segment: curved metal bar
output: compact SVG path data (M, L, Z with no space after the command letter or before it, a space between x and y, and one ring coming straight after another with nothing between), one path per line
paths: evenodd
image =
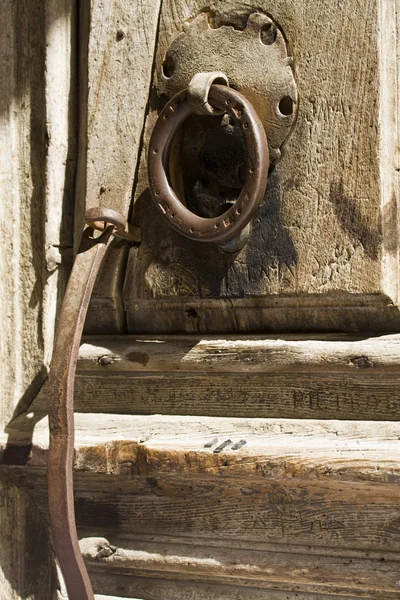
M267 138L262 124L252 104L240 93L225 86L214 84L210 87L209 100L212 105L228 113L238 123L241 130L246 150L246 181L238 198L232 207L223 214L213 218L203 218L194 214L183 205L170 185L167 168L172 140L178 128L192 112L192 108L186 97L187 93L186 89L175 95L163 109L154 128L150 142L148 158L148 174L150 190L154 201L161 212L168 220L173 228L186 237L194 240L224 244L236 237L248 224L263 201L268 176L269 158Z
M103 231L107 226L107 224L113 224L116 229L115 235L136 244L140 243L141 239L141 232L139 228L132 225L119 212L115 210L103 207L94 207L87 210L85 216L85 222L95 229Z
M187 99L192 108L193 113L203 115L215 115L213 116L224 114L226 108L219 109L214 107L208 102L210 89L213 84L220 84L229 86L229 82L227 77L222 71L213 71L215 72L196 73L191 80L187 89Z
M91 235L93 231L90 227L85 229L80 247L71 273L59 318L48 383L52 400L49 412L50 443L48 457L48 493L50 524L54 549L65 581L70 600L94 600L94 595L88 574L79 548L75 519L73 487L74 435L74 385L76 366L83 327L93 287L104 256L114 234L115 226L110 224L104 231L101 236L95 239Z

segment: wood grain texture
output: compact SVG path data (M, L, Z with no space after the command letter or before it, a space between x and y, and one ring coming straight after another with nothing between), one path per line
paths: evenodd
M141 594L147 600L267 600L332 600L338 596L329 594L312 594L293 591L260 590L249 586L227 586L215 584L206 584L193 581L165 580L142 577L132 578L128 576L121 575L111 578L108 574L92 573L91 575L96 585L102 589L112 590L117 586L124 594ZM355 600L355 596L340 596L345 600Z
M44 222L46 261L46 275L43 312L46 317L43 324L46 341L45 356L46 365L50 360L52 352L56 318L72 263L74 200L77 157L78 117L77 97L78 85L77 62L77 10L74 0L46 0L45 5L46 50L45 61L45 87L46 95L43 109L46 118L45 129L46 151L45 180L46 186L44 204L41 217Z
M129 329L138 332L154 331L152 315L163 332L192 331L177 301L172 307L165 299L196 299L201 307L205 298L243 298L245 316L232 325L229 311L210 314L198 309L197 331L237 331L306 329L367 329L378 317L380 325L388 318L388 328L398 330L400 323L397 309L380 311L378 296L387 305L397 302L398 256L397 214L398 174L396 170L398 129L394 117L398 94L392 57L396 54L398 2L387 3L380 0L333 2L313 2L305 7L290 0L274 0L257 8L272 15L283 29L293 58L299 92L299 114L296 127L286 145L284 155L270 178L264 207L255 223L249 244L237 255L224 255L209 245L188 241L175 234L153 208L147 188L146 157L148 142L157 114L156 103L148 116L135 199L135 216L144 233L142 247L131 250L125 289ZM229 23L241 29L251 9L246 3L215 2L209 10L198 2L163 2L155 67L159 69L170 43L183 27L204 9L213 28ZM251 312L253 299L247 296L265 296L277 299L281 296L298 297L300 306L308 307L308 311L271 311L269 315ZM364 311L366 295L376 299L377 303L370 313ZM314 303L314 295L321 299L320 311ZM360 308L350 309L352 296ZM386 20L390 21L391 34L387 35ZM329 308L330 299L340 308Z
M208 538L219 537L227 541L240 538L245 546L254 542L270 542L311 546L315 549L334 546L342 548L371 549L388 552L399 550L398 522L399 518L398 499L395 485L380 485L363 482L339 485L335 482L308 480L305 475L300 479L287 479L277 476L254 482L245 478L211 475L194 477L158 474L153 471L147 485L135 477L131 486L118 482L118 489L124 489L124 494L100 490L100 478L87 478L77 489L77 517L81 526L106 536L112 533L144 532L155 535L162 530L165 534ZM162 459L171 461L172 457L164 455Z
M25 2L13 2L6 0L1 4L0 69L1 96L0 101L0 226L1 230L0 273L2 288L0 299L0 349L1 355L0 380L0 427L2 431L12 416L21 412L27 407L43 384L51 356L59 293L63 291L72 255L72 221L76 150L75 143L76 116L75 111L76 89L75 38L76 18L74 0L53 0ZM46 528L39 518L33 501L2 474L0 484L0 527L2 532L0 544L0 598L6 600L49 600L52 592L52 565Z
M81 347L76 383L76 410L82 412L128 414L165 414L206 416L358 419L383 421L400 419L399 377L400 339L397 335L360 339L344 336L317 336L313 339L299 336L241 337L158 336L88 337ZM49 399L45 385L32 407L37 411L46 411Z
M180 336L87 336L83 338L78 361L78 369L80 373L86 371L93 374L105 372L104 366L110 372L186 372L203 374L206 369L208 373L219 373L224 372L232 374L294 372L333 374L343 372L348 374L361 371L365 376L371 368L381 373L400 373L400 335L396 334L366 338L351 336L322 334L311 338L303 335L271 336L229 336L222 338L216 336L202 337L192 335Z
M133 598L127 599L129 598L123 598L120 596L114 596L116 595L111 596L107 595L108 596L100 595L96 594L95 597L96 600L140 600L137 598Z
M278 296L270 297L227 298L199 299L189 295L181 300L143 300L125 301L129 332L140 334L173 334L188 333L211 334L245 334L303 333L314 334L323 332L344 333L392 333L400 330L400 313L398 307L390 304L387 299L379 295L371 296L368 301L365 295L345 298L342 306L338 296L316 295L291 297ZM129 281L129 286L133 287L133 282ZM360 303L355 306L354 301Z
M1 529L0 544L0 599L5 600L47 600L51 599L52 574L52 567L50 557L50 549L48 541L47 528L34 503L23 490L17 488L10 479L1 472L0 477L0 525Z
M85 538L80 541L81 550L91 573L106 575L113 580L120 574L128 578L133 571L136 577L142 573L157 580L180 580L188 583L201 582L211 585L232 586L232 591L240 587L250 586L266 590L284 588L289 579L297 591L328 594L333 591L341 596L353 595L357 597L394 598L398 597L398 556L378 563L379 557L363 557L357 552L333 556L329 554L318 556L298 545L297 550L264 545L254 548L241 544L240 540L230 543L225 540L198 540L187 538L171 538L167 536L140 536L130 539L112 538L112 544L106 538Z
M308 595L376 599L398 597L400 442L399 423L243 419L198 417L89 415L77 414L75 474L76 513L82 543L97 592L149 597L136 586L138 577L154 586L154 599L164 586L208 586L211 594L247 589L282 592L287 589ZM3 467L19 485L23 485L46 514L46 487L47 421L45 417L34 426L30 453L20 465ZM36 419L26 414L26 423L21 416L13 425L22 433L18 443L23 444L23 428Z
M380 57L380 121L382 132L380 139L379 157L381 169L381 180L384 184L381 188L382 218L383 246L383 285L389 295L393 298L399 298L399 246L398 219L396 215L399 199L399 167L400 163L399 150L400 146L399 141L400 132L399 121L399 63L398 58L400 54L400 8L398 2L390 2L380 1L379 6L379 22L382 29L386 33L380 39L379 43ZM397 60L392 60L395 54Z
M114 0L110 2L97 0L91 4L89 15L87 85L88 89L85 170L85 180L80 182L80 193L85 195L85 208L102 205L114 209L126 216L129 209L142 128L149 92L160 2L147 2L133 3L126 0Z
M393 481L397 477L400 424L393 422L344 421L338 420L256 419L221 417L114 415L102 413L96 415L76 413L76 467L117 475L124 475L124 461L137 463L139 471L148 475L153 467L168 472L178 470L200 472L228 473L225 456L213 452L218 446L218 442L231 438L232 445L243 439L247 442L241 445L238 453L228 446L225 452L229 454L236 475L253 473L256 477L258 472L246 455L258 457L268 456L278 463L286 452L287 462L282 463L281 474L291 478L296 473L308 474L313 477L326 476L330 479L336 478L340 482L346 479L357 481L386 481L388 475L383 471L377 473L373 453L381 458L383 467L390 468ZM24 462L34 467L45 466L48 441L47 417L39 411L32 410L14 420L7 430L13 434L13 443L24 448L28 434L33 447L32 454L24 457ZM157 453L172 452L178 452L173 462L157 460ZM191 465L190 460L184 452L200 453L199 463ZM324 466L328 458L332 462L328 471L324 473ZM110 453L102 448L110 444ZM156 461L151 464L152 449ZM2 448L6 440L2 437Z
M128 0L97 1L81 5L81 24L80 37L82 49L81 58L81 116L80 155L77 184L76 239L78 243L83 229L83 217L85 209L97 206L112 208L127 216L129 212L143 125L149 94L160 5L160 1L132 2ZM122 277L125 271L127 247L116 241L111 249L95 288L93 301L89 310L87 331L114 332L123 331L125 327L125 314L121 303L122 291Z
M45 264L44 221L42 213L44 198L45 121L44 114L44 8L40 2L17 5L13 2L5 2L1 12L2 29L5 33L0 40L1 63L0 76L2 91L0 103L1 125L1 227L2 231L0 273L3 288L0 301L1 326L1 380L2 400L0 408L1 426L10 418L15 407L32 384L30 399L39 388L44 378L42 371L44 361L45 343L43 328L43 299L46 276Z
M44 381L51 355L59 291L63 290L71 256L74 165L75 151L73 130L76 124L73 107L74 85L76 74L72 42L75 19L72 2L57 0L45 2L17 3L5 2L1 14L3 36L0 42L1 65L0 74L2 89L0 104L1 125L0 130L2 151L0 156L1 184L1 245L0 274L3 286L0 302L1 326L1 391L0 422L2 426L9 420L18 402L22 411L33 398Z

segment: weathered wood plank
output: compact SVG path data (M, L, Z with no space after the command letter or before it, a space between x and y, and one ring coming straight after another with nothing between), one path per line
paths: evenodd
M399 110L400 100L399 80L400 30L400 6L397 1L388 3L382 0L379 3L379 23L385 34L381 37L379 45L380 55L380 103L379 116L382 133L380 137L379 159L381 166L381 180L383 184L381 188L383 245L382 266L383 286L393 298L399 298L399 250L398 245L399 235L397 225L398 219L395 215L398 202L400 156L399 152L400 144ZM393 54L397 60L393 60Z
M45 5L46 46L45 81L46 98L42 109L45 113L46 121L46 147L47 151L45 170L46 193L43 206L46 260L46 274L43 311L45 316L43 327L46 340L45 355L45 364L49 363L52 354L56 317L72 263L73 237L73 223L76 165L77 161L78 113L77 101L78 85L77 62L77 9L74 0L46 0Z
M125 292L129 329L138 332L160 331L181 332L322 330L400 329L399 311L389 305L398 301L398 240L397 231L398 177L398 128L397 123L398 89L392 57L397 54L397 32L396 17L400 3L374 0L312 2L307 8L290 0L274 0L256 7L274 17L285 32L296 71L300 100L297 125L285 148L284 156L272 175L267 189L265 206L254 226L250 243L236 256L224 256L209 245L188 241L175 234L153 207L147 188L146 162L148 140L157 115L156 102L148 116L135 199L135 216L144 233L142 247L131 250ZM208 10L200 2L163 2L156 63L158 73L170 41L203 10L213 28L228 23L242 29L251 10L246 3L218 1ZM299 300L297 309L254 311L254 296L265 296L277 301L280 295ZM202 299L224 297L235 305L241 297L240 306L210 311ZM366 296L377 299L375 307L365 310ZM185 309L190 309L190 299L196 301L189 318L185 318ZM388 305L388 309L381 308L378 296ZM205 62L213 62L205 47Z
M279 473L283 460L278 464L265 467L264 471L272 475L252 480L248 476L240 477L233 468L231 477L221 469L219 475L208 473L191 477L189 467L184 474L164 474L148 468L144 478L126 475L126 481L118 480L113 491L100 485L100 478L85 476L76 487L78 524L99 534L143 532L155 535L161 531L170 535L201 536L211 538L216 536L226 540L241 538L244 545L251 541L309 545L315 548L337 546L343 548L373 549L383 551L397 551L399 547L398 521L400 517L397 485L362 482L345 482L341 487L337 481L310 479L306 473L294 478L274 476L273 472ZM158 462L173 461L176 455L172 452L158 455ZM193 452L189 457L195 462L199 457ZM330 469L325 463L325 471Z
M328 421L249 420L182 417L152 417L78 414L76 418L76 509L80 526L99 532L138 532L213 536L222 534L224 538L261 541L386 550L399 550L399 501L400 459L399 424ZM46 490L40 471L45 467L48 438L47 421L45 417L34 428L30 453L19 457L30 469L32 481L23 483L43 494ZM23 444L25 439L14 436L14 442ZM37 501L45 507L45 496Z
M96 565L91 564L91 575L96 586L97 577L103 573L115 588L96 588L103 593L117 588L121 594L127 591L116 584L119 572L131 576L173 578L177 568L173 555L178 562L184 548L187 566L175 576L181 581L203 581L214 587L220 582L230 585L253 585L259 589L293 589L304 592L338 593L355 597L377 598L396 597L398 565L398 499L394 485L344 484L340 487L325 485L318 480L273 477L264 481L209 474L205 477L177 476L177 472L171 477L149 470L131 478L123 477L110 481L110 475L97 476L82 472L76 474L75 481L78 523L82 531L106 535L111 545L139 549L134 565L129 563L130 558L124 552L125 565L112 565L98 557ZM213 562L198 560L202 552L217 560L220 555L240 556L248 571L240 577L231 564L231 577L213 573ZM45 471L32 477L26 474L24 484L42 508L45 504ZM254 553L265 558L268 569L265 578L260 573L258 580L251 571L251 557ZM158 557L143 557L151 545ZM162 573L157 573L157 560L164 563ZM24 477L24 472L19 466L17 478ZM153 561L151 565L143 565L147 558Z
M76 418L75 484L77 521L82 537L106 536L110 547L94 558L89 539L88 558L96 592L149 597L136 586L138 578L157 583L153 590L179 585L209 586L211 595L231 589L283 590L290 589L315 598L337 594L355 598L395 598L398 593L400 495L400 423L391 423L269 419L248 419L158 416L98 415L77 413ZM14 457L20 466L2 466L19 485L23 486L46 514L46 459L48 440L47 419L32 412L16 419L12 433Z
M206 376L169 374L114 376L106 372L103 377L85 375L77 377L77 410L88 412L102 412L110 410L118 414L157 414L204 415L222 417L229 414L233 417L294 418L331 418L377 420L375 421L398 420L400 404L398 375L392 377L359 376L294 375L266 376L251 374L243 376L214 374ZM47 399L44 391L39 406L43 409L47 408Z
M257 476L257 461L269 456L269 465L278 464L286 457L280 469L291 478L296 471L296 460L302 474L307 473L313 477L323 476L327 461L330 466L326 475L341 482L345 479L354 480L386 481L387 473L383 468L389 469L393 480L398 471L400 424L395 422L374 422L330 420L249 419L178 416L98 415L77 413L76 418L76 467L117 475L123 474L125 458L128 463L142 461L145 468L147 458L150 462L152 454L178 451L174 461L164 463L155 458L155 466L165 472L189 468L197 472L214 471L229 473L224 463L229 455L229 463L236 476L253 474ZM8 429L14 444L24 446L28 435L33 447L28 463L37 467L45 465L48 440L47 417L32 411L17 418ZM222 456L213 452L225 439L232 439ZM199 453L199 463L190 466L190 458L186 457L185 452ZM242 440L246 442L236 449L231 445ZM379 459L382 469L377 473L376 463ZM110 452L103 450L110 444ZM3 434L2 441L4 445L7 441ZM95 463L91 466L91 461L96 457Z
M113 486L109 476L95 477L86 473L75 474L78 522L87 537L89 531L106 534L108 543L97 545L96 557L83 545L95 590L105 593L115 590L130 595L139 577L160 585L179 580L195 587L200 581L209 586L210 592L234 586L235 591L243 586L265 591L293 589L298 592L356 598L396 598L399 555L398 544L382 546L372 534L386 525L386 533L395 516L388 502L391 486L347 486L337 489L340 499L329 490L330 506L325 505L324 486L306 479L301 484L295 479L287 486L275 477L258 487L255 481L211 476L204 478L175 477L168 479L153 472L137 476L132 480L118 478ZM40 507L45 508L45 471L30 477L19 467L15 478L22 479ZM275 518L281 522L272 534ZM378 518L376 531L371 523ZM343 542L345 528L349 537ZM364 521L364 513L372 522ZM121 586L120 576L126 582Z
M209 585L193 581L165 580L142 577L133 578L122 575L110 578L108 575L91 573L92 578L99 589L106 589L110 592L117 586L124 594L140 594L147 600L233 600L281 600L332 600L338 596L322 594L311 594L294 591L258 590L252 587L232 586L227 586L215 584ZM344 600L355 600L355 596L340 596ZM376 596L372 598L368 597L374 600Z
M312 340L304 336L266 337L219 337L180 336L168 337L132 336L114 337L110 336L86 338L81 348L76 381L76 410L83 412L100 412L123 414L168 414L246 417L317 418L381 420L398 420L400 415L400 399L399 390L400 338L394 335L365 339L358 339L345 336L319 336ZM34 405L35 411L45 411L49 402L45 385Z
M43 367L46 341L42 325L46 317L43 313L44 291L46 277L44 220L42 211L45 193L44 171L45 157L45 91L44 87L45 39L44 4L39 2L17 5L13 2L4 2L0 16L2 25L0 78L2 91L0 103L1 125L1 208L1 250L0 275L3 287L0 300L1 328L1 389L3 394L0 409L0 419L2 426L10 418L16 405L26 394L30 401L44 379Z
M48 541L47 529L34 503L23 490L19 489L13 484L12 479L0 473L0 526L1 530L0 543L0 599L5 600L17 600L31 598L35 600L47 600L51 599L52 569L50 547Z
M82 80L87 76L87 128L84 134L86 142L85 171L79 175L85 178L78 187L80 194L86 193L84 205L88 208L99 205L112 208L127 216L129 208L142 129L151 81L151 73L160 5L159 1L134 3L124 0L97 0L90 5L88 41L87 73L82 73Z
M189 538L171 539L165 536L136 536L131 539L112 538L111 544L106 538L85 538L80 540L81 551L92 574L102 573L112 579L120 574L137 577L141 575L158 579L204 582L210 585L253 586L258 589L284 589L290 586L298 591L377 598L396 598L398 594L398 576L399 566L398 557L382 561L380 556L367 558L343 551L336 556L327 554L320 556L310 549L299 547L294 551L289 548L271 547L250 548L238 542L231 544L225 540L193 540Z
M2 25L0 78L3 89L0 102L1 125L0 129L2 152L0 156L1 198L1 249L0 272L3 288L0 300L1 328L1 387L3 395L0 410L0 423L5 425L19 401L22 409L32 400L43 382L51 355L57 306L57 294L64 286L72 241L72 222L74 166L75 155L74 132L75 125L74 100L76 69L74 63L73 34L75 25L74 2L65 0L50 0L46 2L19 3L5 2L1 12Z
M288 299L281 296L250 297L244 298L199 299L191 296L191 292L180 300L162 299L125 299L129 329L131 333L144 334L233 334L265 334L306 333L313 335L323 332L344 333L362 333L369 332L373 334L392 333L400 331L400 311L387 298L376 295L368 298L364 295L357 296L359 304L355 306L355 298L324 295L319 297L299 295ZM129 267L125 284L129 289L133 289L134 281ZM209 263L208 258L203 264Z
M80 239L83 226L83 215L86 208L101 206L112 208L128 216L136 170L137 159L140 148L143 124L150 91L153 59L161 0L140 2L132 2L128 0L98 0L81 5L81 115L80 155L77 184L76 239ZM95 288L92 305L88 315L87 330L101 332L123 331L125 324L124 310L121 304L122 288L122 277L125 271L127 247L116 241L110 252Z
M13 415L22 411L28 406L44 381L51 356L59 290L63 290L72 254L73 187L75 174L76 28L75 2L71 0L56 0L16 2L6 0L1 4L0 19L1 34L0 39L0 227L1 231L0 272L2 291L0 298L0 351L2 359L0 369L0 425L1 431ZM38 516L36 507L27 494L2 477L0 483L0 527L2 532L0 544L0 597L5 600L33 598L39 600L48 600L52 593L52 564L46 528Z
M360 338L343 335L334 336L325 334L317 336L293 335L260 337L229 336L224 338L191 336L85 336L80 351L78 369L80 373L102 374L105 370L113 372L186 372L203 374L206 368L208 373L269 373L286 372L347 373L361 372L363 377L371 372L400 373L400 335L392 335L364 338Z
M108 596L100 595L96 594L95 597L96 600L139 600L138 598L134 599L136 598L127 599L129 598L122 598L121 596L117 596L113 595L114 596Z
M207 457L210 453L210 448L203 445L217 437L221 438L234 436L238 439L244 436L246 440L250 438L261 453L265 450L265 443L268 451L274 452L275 447L270 444L271 440L280 448L293 445L293 439L303 440L301 447L292 449L295 453L303 451L303 442L307 450L316 440L332 450L336 457L345 450L351 457L355 448L362 450L361 444L371 443L372 447L386 452L385 443L389 444L388 453L395 449L400 432L400 424L396 422L381 422L330 420L233 418L229 417L201 417L162 415L142 415L91 414L77 413L75 418L76 422L76 448L83 448L115 442L117 445L126 441L137 443L150 440L152 445L162 448L175 448L178 440L185 444L193 444L192 450L201 450ZM28 412L21 415L11 423L7 430L16 445L24 445L28 437L39 453L36 457L41 465L46 456L40 459L40 449L46 450L48 442L48 429L47 416L43 412L34 410L33 405ZM2 434L1 441L3 446L7 441L7 436ZM242 448L240 454L246 452L246 448ZM375 478L379 475L372 469Z

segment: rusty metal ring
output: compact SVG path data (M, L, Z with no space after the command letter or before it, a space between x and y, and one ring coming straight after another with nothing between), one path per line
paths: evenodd
M269 162L268 144L263 126L254 108L248 100L238 92L225 86L214 84L210 89L209 100L212 105L227 112L240 126L246 150L246 180L239 196L234 205L223 214L213 218L204 218L196 215L187 209L178 198L170 184L168 174L168 166L171 144L175 133L184 120L192 113L192 108L186 98L186 89L175 95L168 103L160 114L151 136L148 159L148 173L150 190L154 201L161 212L168 220L173 228L186 237L195 240L207 242L224 243L236 237L250 221L263 201L268 174Z

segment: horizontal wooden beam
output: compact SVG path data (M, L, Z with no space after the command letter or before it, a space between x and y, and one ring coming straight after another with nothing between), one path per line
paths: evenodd
M146 600L230 600L234 599L241 600L337 600L338 596L329 594L312 593L284 590L258 589L251 586L242 586L237 582L233 585L210 584L177 579L159 579L147 577L131 577L124 575L111 577L107 574L97 573L91 573L91 579L100 589L114 590L116 585L125 594L134 594L141 593ZM356 596L347 596L340 596L341 600L354 600ZM379 597L363 596L375 600ZM114 600L126 600L117 598Z
M113 532L142 531L197 536L205 532L208 536L288 543L365 548L393 551L399 548L400 494L400 423L389 423L269 419L233 419L229 418L76 414L75 486L77 497L77 512L79 525L103 534L109 527ZM22 465L26 466L24 478L30 479L40 495L39 505L46 505L44 477L47 460L47 418L42 418L31 430L36 417L33 412L16 420L10 430L4 457L19 456L19 467L13 467L13 477L17 477ZM28 445L29 426L32 444Z
M266 472L279 468L279 477L309 477L339 481L364 481L383 482L400 480L400 423L326 420L248 419L156 415L150 416L130 415L90 414L78 413L75 417L76 468L80 470L123 476L138 473L151 476L153 472L177 473L189 471L192 475L208 473L259 478L263 479ZM3 440L4 446L24 447L29 443L32 447L27 464L36 467L45 467L47 463L48 431L47 417L33 411L22 415L8 428L8 438ZM193 455L197 459L192 463Z
M111 595L116 591L123 597L165 599L226 600L239 590L243 600L270 598L274 600L295 599L294 589L303 600L324 600L335 597L381 599L398 598L400 495L400 423L328 420L248 419L160 415L76 414L75 494L77 522L95 591ZM13 421L3 442L2 469L33 498L46 516L48 425L43 412L30 411Z
M191 335L173 336L101 336L85 337L80 352L79 371L104 372L105 365L108 371L136 372L171 371L198 372L203 373L205 369L209 372L245 373L254 372L268 373L285 372L319 372L324 373L341 372L352 373L359 370L365 371L372 368L397 373L400 377L400 334L365 338L343 335L318 335L310 337L305 335L267 336L211 336L203 337Z
M395 420L400 419L400 335L390 335L363 339L340 335L333 336L321 335L310 338L306 336L294 335L281 337L161 336L97 336L85 338L81 349L76 382L76 411L127 414L160 414L223 416L250 418L289 418ZM34 405L35 409L45 411L49 401L45 385Z
M138 600L140 599L128 598L123 598L120 596L107 596L95 594L95 600Z
M241 338L199 337L105 336L84 339L78 367L76 428L75 485L77 522L81 537L87 538L86 557L95 590L104 594L155 600L229 600L239 589L242 600L285 599L324 600L335 597L383 600L397 597L400 533L400 423L396 421L400 336L359 339L342 336L319 336L311 341L302 336ZM18 485L23 485L46 515L46 474L48 439L46 408L48 400L46 387L27 412L12 421L2 442L2 467ZM297 414L287 403L290 389L296 393L298 414L314 416L328 414L336 419L265 418L265 414ZM341 395L331 405L318 387L334 383ZM110 545L94 552L99 535ZM306 407L301 382L312 390ZM349 385L358 391L349 399ZM143 411L168 414L128 414ZM344 411L354 419L341 420ZM369 415L382 420L364 420Z
M161 580L173 580L202 582L211 585L219 584L228 586L253 587L266 590L278 590L287 587L295 588L298 592L345 595L355 597L398 598L398 577L400 556L396 555L390 558L359 552L327 552L319 554L307 547L285 547L261 545L257 548L238 540L230 543L225 540L171 538L161 535L139 537L113 539L111 544L106 538L85 538L80 541L83 556L91 574L102 574L117 581L119 575L143 576Z

